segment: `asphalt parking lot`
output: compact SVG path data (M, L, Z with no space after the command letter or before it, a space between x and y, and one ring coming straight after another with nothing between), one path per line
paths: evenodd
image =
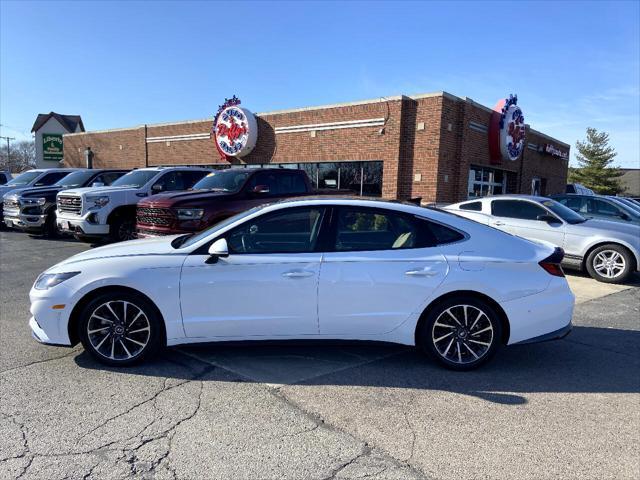
M526 478L640 478L640 291L638 279L626 286L606 286L581 275L569 277L578 298L572 334L564 340L503 349L491 363L476 372L460 373L443 370L408 347L374 344L214 345L172 348L154 362L127 369L110 369L93 361L80 347L69 349L42 346L32 340L28 329L28 292L36 276L50 265L89 246L74 242L38 239L7 230L0 233L0 478L79 479L97 478L266 479Z

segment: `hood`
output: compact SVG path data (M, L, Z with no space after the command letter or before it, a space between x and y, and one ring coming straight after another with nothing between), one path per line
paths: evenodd
M123 187L115 186L117 187L109 186L104 186L100 187L95 187L73 188L64 191L68 194L82 196L86 194L94 194L92 193L101 194L108 194L114 192L125 192L129 191L134 192L140 190L133 187L121 186Z
M2 202L2 197L6 194L15 190L21 190L29 187L18 187L3 185L4 186L0 186L0 202Z
M181 191L156 194L139 202L139 206L150 207L171 207L177 204L194 204L194 206L201 206L203 202L206 202L218 199L222 200L237 195L237 193L215 191L209 190L190 190L188 191Z
M43 195L54 195L63 190L65 187L53 186L44 186L40 187L34 187L17 189L10 193L24 197L35 197Z
M67 265L90 260L120 257L148 255L170 255L177 254L178 251L171 246L171 241L180 235L166 236L154 238L127 241L91 249L68 258L56 265ZM184 252L179 254L184 255Z
M588 235L596 233L601 234L602 231L617 232L629 235L633 235L640 238L640 226L630 223L625 223L614 221L610 221L598 219L588 219L584 222L579 224L569 225L578 233Z

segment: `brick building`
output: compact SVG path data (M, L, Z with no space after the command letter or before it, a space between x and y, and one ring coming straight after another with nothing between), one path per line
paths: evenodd
M347 188L366 195L405 199L419 197L425 202L454 202L481 195L505 193L531 193L550 194L564 192L570 146L523 124L524 142L516 160L491 158L489 144L491 124L497 112L466 98L460 98L444 92L430 94L392 97L315 107L302 108L255 114L258 135L255 148L243 158L222 157L211 134L213 119L149 125L111 130L68 134L64 136L64 163L69 166L85 166L84 150L89 146L94 154L93 167L139 167L161 165L207 165L223 168L233 165L250 167L264 165L304 168L319 188Z

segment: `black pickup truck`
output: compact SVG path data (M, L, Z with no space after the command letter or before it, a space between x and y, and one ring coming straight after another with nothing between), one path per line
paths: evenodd
M53 236L57 235L56 218L56 194L66 189L93 186L107 186L121 176L128 172L128 170L98 169L79 169L67 175L53 185L47 186L18 189L5 196L3 210L5 226L27 232L31 234Z

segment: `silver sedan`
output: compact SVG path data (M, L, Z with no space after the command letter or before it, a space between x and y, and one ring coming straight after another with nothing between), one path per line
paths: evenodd
M625 281L640 266L640 226L593 219L586 219L576 212L553 200L543 197L519 195L504 195L467 201L443 207L448 211L522 237L532 240L548 242L565 250L564 265L582 270L586 269L593 278L599 281L609 283L617 283Z

